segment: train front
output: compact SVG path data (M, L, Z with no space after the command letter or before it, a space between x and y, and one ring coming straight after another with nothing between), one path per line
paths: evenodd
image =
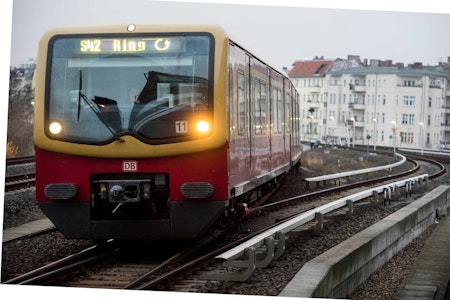
M226 56L225 49L226 37L220 28L161 26L138 26L54 30L46 34L40 42L36 79L35 120L36 180L36 199L40 208L67 238L85 239L194 238L204 232L226 208L228 196L227 183L225 86L219 82L225 82Z

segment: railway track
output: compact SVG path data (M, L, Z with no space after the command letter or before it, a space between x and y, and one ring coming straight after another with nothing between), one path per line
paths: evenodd
M36 186L35 185L35 173L33 172L29 172L27 173L11 175L6 175L5 178L5 192L9 192L28 188Z
M111 240L94 246L22 275L3 282L5 284L34 285L54 285L70 287L87 287L115 289L142 289L158 282L168 274L173 274L173 270L186 269L185 259L193 254L210 241L208 237L191 245L183 245L179 243L173 246L173 241L167 241L166 247L160 245L161 241L134 241L130 242ZM188 266L193 266L192 261L189 262Z
M18 165L21 164L34 163L35 161L35 157L33 156L28 156L24 157L10 158L6 159L6 166Z
M123 247L116 241L108 241L108 242L90 247L75 254L66 257L39 268L27 273L4 282L3 283L9 284L32 285L45 285L51 282L55 282L58 278L58 276L65 276L68 272L76 270L83 267L112 257L116 255L121 251L126 251L126 249L131 249L136 245L130 244L127 248Z
M17 278L4 283L27 284L45 284L66 286L99 287L129 289L146 289L192 291L194 285L203 285L202 281L198 279L183 281L187 273L199 269L211 262L216 255L237 244L241 243L269 227L276 225L278 221L288 218L302 210L313 208L317 200L350 188L376 183L386 179L380 178L363 182L356 182L352 185L331 187L327 189L273 202L250 210L249 218L245 220L245 230L235 227L232 234L221 231L215 231L216 235L221 237L227 236L226 240L233 240L224 245L214 247L212 251L207 245L211 244L211 239L187 248L158 263L148 261L147 257L152 257L149 253L141 261L132 261L128 259L119 259L127 256L122 253L131 253L117 248L113 251L109 250L89 258L85 257L87 251L83 251L83 255L75 255L64 260L70 261L67 266L61 266L57 263L51 264L57 266L56 270L49 270L49 266L38 269L22 278ZM436 171L429 178L435 178L445 173L445 168L442 164L423 158L419 158L427 164L433 165ZM420 164L411 161L414 167L407 171L396 175L395 178L409 175L420 170ZM77 274L71 270L82 268L84 271L77 275L70 275L68 279L66 274ZM289 212L277 213L283 208L289 207ZM89 267L87 271L85 266L97 262L94 267ZM268 212L276 212L274 216L268 217ZM389 175L389 180L393 179L392 175ZM156 248L161 248L160 244Z
M34 171L29 171L33 168L26 166L32 164L36 161L34 156L27 156L25 157L10 158L6 159L6 167L12 169L12 171L6 173L5 178L5 192L10 192L29 188L35 186L35 175Z

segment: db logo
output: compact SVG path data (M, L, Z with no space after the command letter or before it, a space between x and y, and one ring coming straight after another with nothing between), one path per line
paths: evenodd
M138 170L138 166L137 161L123 161L122 166L123 171L126 172L136 172Z

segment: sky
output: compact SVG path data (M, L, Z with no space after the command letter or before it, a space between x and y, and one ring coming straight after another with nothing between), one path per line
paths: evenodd
M184 1L115 0L14 0L12 10L11 55L10 65L16 66L30 58L36 58L38 40L49 28L71 26L140 23L201 23L221 25L233 39L268 63L276 68L291 67L296 60L313 58L318 55L328 59L345 58L349 55L358 55L363 59L389 59L395 62L412 63L436 64L440 61L446 61L450 53L450 40L449 36L450 20L450 13L435 13L390 11L386 9L396 9L395 6L386 6L384 11L367 8L357 9L333 8L299 7L308 1L256 1L263 5L208 3L196 3ZM441 7L436 7L435 11L446 11ZM414 10L414 5L409 4L407 9ZM255 1L240 1L240 3L255 3Z
M0 89L1 95L0 124L2 135L0 148L6 148L7 98L10 66L17 66L30 58L36 58L38 41L47 30L57 27L138 23L188 23L192 24L207 23L221 25L234 40L274 67L280 69L291 66L296 60L309 59L322 55L325 59L345 58L349 55L358 55L363 59L387 59L407 64L417 62L427 65L434 65L450 57L450 6L444 0L411 1L395 0L276 0L245 0L235 1L205 0L201 1L101 0L2 0L2 10L0 14L1 48L0 63ZM17 296L32 296L50 299L79 299L80 295L92 298L96 296L121 299L124 291L116 291L72 289L67 294L67 289L52 288L51 292L47 289L0 285L0 294L13 293ZM193 299L194 295L158 293L158 299ZM133 293L134 299L148 299L148 293ZM3 199L4 181L0 179L0 199ZM197 295L194 299L210 299L210 295ZM226 296L226 299L244 299L239 296ZM5 165L0 163L0 173L4 174ZM3 217L3 205L0 205L0 221Z

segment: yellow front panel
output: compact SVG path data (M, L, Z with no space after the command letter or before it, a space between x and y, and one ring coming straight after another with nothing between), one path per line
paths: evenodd
M170 144L152 145L146 144L131 136L122 136L122 141L115 141L106 145L94 145L71 143L52 139L47 136L44 129L45 123L44 99L45 93L48 45L51 38L56 35L71 34L114 33L126 33L126 25L110 27L90 27L53 30L44 35L39 44L38 63L36 73L35 108L35 126L34 135L36 147L46 150L75 155L99 157L136 158L180 155L219 147L226 143L228 130L226 103L227 55L228 36L221 28L213 26L153 26L137 25L135 33L156 32L210 32L215 38L214 69L214 107L212 133L206 137L200 139Z

